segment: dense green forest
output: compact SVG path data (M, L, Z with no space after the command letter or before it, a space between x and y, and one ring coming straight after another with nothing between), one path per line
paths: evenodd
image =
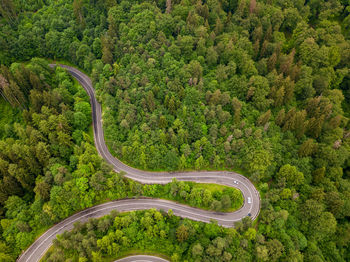
M110 167L97 155L92 138L88 134L88 128L91 124L91 110L85 90L71 80L70 76L62 68L51 69L46 60L36 58L27 64L13 63L9 69L3 65L0 69L0 91L8 105L2 100L3 112L14 115L1 115L1 122L6 122L0 143L0 216L1 220L0 261L11 261L41 233L50 226L77 211L105 201L143 195L174 200L197 207L220 211L232 211L242 207L243 200L241 192L232 188L207 184L198 185L188 182L174 181L164 186L158 185L141 185L112 172ZM20 107L22 111L22 117L19 113Z
M4 98L15 108L21 108L22 114L19 120L5 125L4 137L0 141L0 210L2 239L1 243L0 260L5 261L13 260L18 254L32 242L39 232L77 210L90 206L101 198L105 198L104 192L100 185L106 182L108 175L113 179L117 179L106 164L101 161L92 145L92 138L88 136L86 132L91 120L91 111L88 98L82 87L77 87L63 69L57 68L55 71L49 68L46 60L34 59L26 65L13 62L10 68L2 66L0 70L1 87L0 91ZM11 115L1 115L2 119L11 118Z
M19 116L20 116L20 110L17 108L11 106L6 100L2 99L0 99L0 138L2 138L6 136L11 127L10 127L12 123L17 122L21 120Z
M170 213L165 213L153 210L117 214L119 213L113 211L110 215L100 219L92 219L86 224L77 223L72 231L66 232L55 240L53 246L46 255L43 260L50 262L59 261L88 261L98 262L103 261L114 261L116 254L123 255L129 251L138 252L152 251L156 253L165 255L174 262L187 261L249 261L252 257L249 253L254 253L253 246L257 234L248 218L237 224L235 229L231 228L222 228L214 223L206 224L185 219L181 220ZM270 240L266 243L271 261L276 261L283 251L283 247L281 243L275 240ZM239 249L242 240L246 250Z
M61 69L50 71L42 60L35 60L27 66L12 63L38 57L67 60L88 72L91 76L104 112L103 121L108 146L117 157L135 167L154 170L223 169L241 169L260 189L262 197L261 213L255 228L244 227L236 231L235 244L228 242L228 252L238 261L237 252L244 261L350 261L350 205L349 116L350 8L347 0L214 0L104 1L82 0L36 1L2 0L0 10L0 62L5 65L0 72L2 92L11 104L23 111L23 119L18 121L4 120L6 126L0 129L3 139L0 143L0 199L2 207L0 259L14 257L33 240L39 231L73 212L103 200L141 194L142 186L116 175L98 158L87 129L91 120L87 96ZM192 251L193 242L177 243L173 233L171 243L185 246L177 251L179 258L196 259ZM205 251L217 237L224 238L226 233L210 235L199 242ZM168 222L172 233L183 222ZM155 250L150 242L145 242L144 249ZM119 191L110 184L121 186Z

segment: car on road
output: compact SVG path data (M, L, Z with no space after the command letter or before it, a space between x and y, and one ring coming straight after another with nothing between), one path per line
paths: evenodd
M234 182L233 180L234 184L238 184L238 181L234 180Z
M248 197L247 200L248 204L251 204L252 203L251 198L252 197Z

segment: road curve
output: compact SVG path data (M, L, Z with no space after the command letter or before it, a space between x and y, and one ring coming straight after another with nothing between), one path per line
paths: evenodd
M169 261L155 256L141 255L134 255L136 256L131 256L120 259L115 261L116 262L150 262L167 262Z
M102 124L102 114L101 105L97 102L91 80L87 75L72 67L64 65L59 65L68 71L71 75L77 79L89 95L92 109L92 117L95 145L99 154L110 164L116 172L125 172L125 176L136 181L146 184L165 184L171 182L174 177L180 181L191 181L199 183L213 183L237 188L242 192L244 200L243 206L237 211L230 213L213 212L191 207L166 200L145 198L135 199L129 199L113 201L92 207L75 214L52 227L39 238L19 257L17 261L22 262L30 262L39 261L51 245L53 240L57 235L73 228L73 224L78 221L85 222L90 218L97 218L108 214L113 210L124 211L141 210L154 208L158 209L167 210L172 209L175 215L197 221L208 222L215 220L221 225L225 227L233 227L234 222L239 221L246 216L250 216L252 220L256 219L260 210L260 197L259 193L250 180L243 176L234 172L222 171L204 171L182 172L152 172L135 169L123 163L112 155L107 148L104 138Z

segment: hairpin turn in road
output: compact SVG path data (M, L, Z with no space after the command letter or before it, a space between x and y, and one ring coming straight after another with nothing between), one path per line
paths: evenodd
M94 89L91 81L89 77L75 68L64 65L58 65L67 70L73 77L77 79L89 95L92 109L92 119L95 145L99 154L111 165L116 172L124 172L126 177L145 184L165 184L171 182L174 177L180 181L190 181L200 183L212 183L229 186L239 189L242 193L244 200L243 206L237 211L230 213L213 212L191 207L166 200L146 198L117 200L92 207L77 213L69 217L52 227L40 237L19 257L17 261L22 262L30 262L39 261L51 245L53 240L57 235L73 228L73 224L78 221L85 222L90 218L96 218L104 216L108 214L113 210L117 210L122 212L155 208L167 211L171 209L175 215L185 218L208 223L212 220L216 220L218 224L227 227L233 227L234 223L248 216L253 220L257 218L260 210L260 196L258 191L248 178L234 172L222 171L204 171L182 172L153 172L145 171L133 168L123 163L112 155L109 151L104 140L102 121L102 113L101 106L96 99ZM149 260L152 261L160 261L158 260ZM53 67L57 65L49 65Z

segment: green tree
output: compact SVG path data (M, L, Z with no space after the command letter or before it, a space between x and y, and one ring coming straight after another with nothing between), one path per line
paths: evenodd
M295 166L292 166L288 164L283 166L282 166L276 176L276 177L279 181L284 180L285 180L288 186L296 186L301 185L304 181L304 176L302 172L299 172Z
M49 184L44 181L40 181L42 182L37 182L35 187L34 190L35 194L36 192L36 196L43 200L48 200L50 196L50 190L51 188Z
M202 169L205 165L205 163L204 159L202 155L201 155L196 159L195 164L195 169L198 170Z
M258 174L258 178L263 178L267 169L271 164L273 159L271 153L266 150L261 149L259 150L255 150L248 153L245 159L245 165L251 174Z
M225 209L227 209L231 207L231 200L229 196L227 195L223 195L222 199L221 200L222 207Z
M269 258L272 261L278 261L278 260L282 255L284 251L284 248L281 242L276 239L272 239L267 242L267 246Z
M185 154L182 154L179 161L179 170L183 170L186 169L187 165L187 160L185 156L183 155Z
M83 11L83 1L81 0L74 0L73 5L74 14L78 23L81 25L84 25L85 21L84 22Z
M77 112L75 113L74 114L74 124L77 129L82 130L86 130L87 126L88 126L89 122L86 116L83 112Z
M315 144L313 139L308 139L301 145L299 149L298 154L301 157L305 157L310 156L314 153L317 148L317 144Z
M268 111L262 114L257 120L257 125L265 125L269 120L271 116L271 110L268 110Z
M181 242L185 242L188 238L189 236L188 227L183 224L182 224L177 228L176 232L176 236L178 241Z
M195 257L202 256L203 252L203 248L201 244L199 243L195 244L192 248L192 255Z

